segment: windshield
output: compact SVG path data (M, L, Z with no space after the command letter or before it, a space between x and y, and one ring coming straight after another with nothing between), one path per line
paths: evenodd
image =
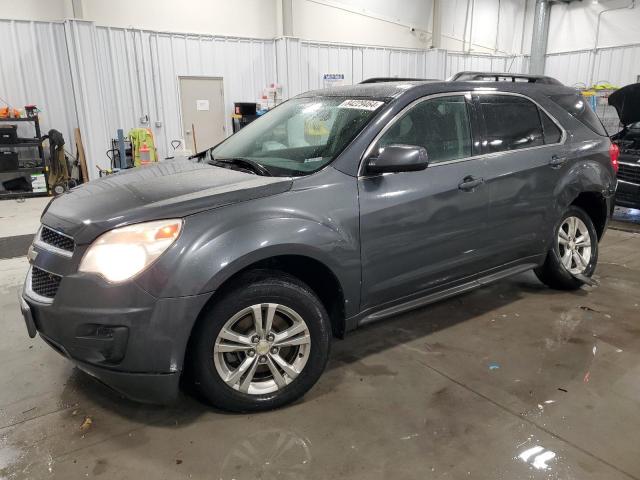
M320 169L335 159L368 122L385 102L369 99L352 99L344 97L315 97L293 99L284 103L253 122L210 151L213 160L245 159L259 164L267 169L272 175L281 176L307 175Z

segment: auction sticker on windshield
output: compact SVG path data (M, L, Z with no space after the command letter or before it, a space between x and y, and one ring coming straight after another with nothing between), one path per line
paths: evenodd
M337 106L340 108L346 108L373 111L377 109L385 103L381 101L368 100L360 99L350 99L346 100Z

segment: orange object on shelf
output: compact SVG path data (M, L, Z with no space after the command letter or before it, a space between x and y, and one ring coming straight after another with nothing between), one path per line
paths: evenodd
M0 110L0 118L6 119L7 118L20 118L21 114L20 110L16 109L13 109L9 107L1 107Z

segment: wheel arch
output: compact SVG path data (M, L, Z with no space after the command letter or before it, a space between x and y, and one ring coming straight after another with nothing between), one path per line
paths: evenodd
M598 238L599 241L605 232L609 217L606 197L601 192L593 191L585 191L577 195L570 204L571 205L576 206L584 210L591 219L595 227Z
M593 222L600 241L605 232L613 203L612 198L615 192L615 180L610 169L601 162L588 157L572 166L563 176L556 186L554 193L556 200L556 220L571 206L581 207L589 216Z
M305 283L313 290L325 307L330 318L333 334L338 337L344 336L345 331L346 305L351 301L345 292L344 279L340 279L335 267L329 265L327 261L315 252L311 252L307 249L301 252L295 245L268 248L237 260L218 273L210 282L212 294L201 310L192 329L192 333L210 306L216 302L229 288L233 288L239 278L251 271L279 272L293 276Z

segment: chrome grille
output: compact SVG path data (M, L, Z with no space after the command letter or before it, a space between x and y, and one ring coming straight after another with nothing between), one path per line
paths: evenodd
M617 179L630 182L640 184L640 163L638 166L634 166L622 163L619 163L619 169L617 173Z
M616 200L625 201L635 205L636 204L640 201L638 196L634 194L618 190L616 193Z
M620 151L623 154L633 155L636 156L640 156L640 151L639 149L629 148L621 148Z
M72 252L74 251L74 243L73 239L67 236L57 232L43 225L40 235L40 240L44 243L65 251Z
M49 298L54 298L58 290L62 277L42 270L34 266L31 273L31 289L38 295Z

